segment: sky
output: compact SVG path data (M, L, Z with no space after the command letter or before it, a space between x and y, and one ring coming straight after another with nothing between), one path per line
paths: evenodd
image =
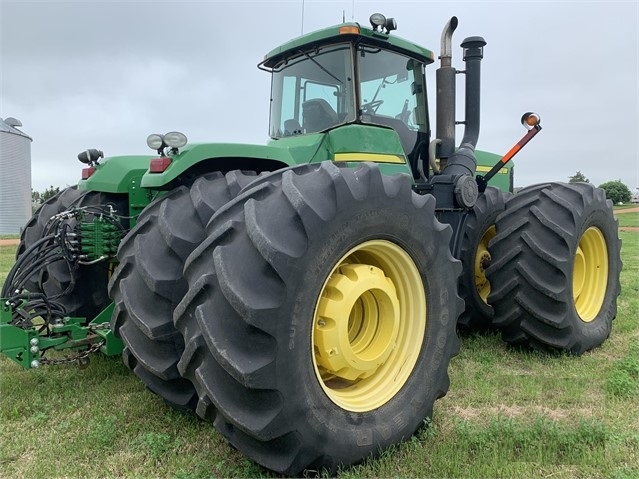
M106 156L153 153L146 145L147 135L177 130L186 134L191 142L234 142L264 144L268 139L270 76L256 67L267 52L293 37L342 22L342 18L367 25L370 14L377 12L396 19L399 29L393 33L439 53L442 28L453 14L460 20L453 39L453 66L464 69L459 45L465 37L479 35L487 40L482 67L481 127L478 148L502 155L526 133L519 121L524 111L538 112L543 130L516 156L515 187L548 181L566 181L579 170L595 185L618 178L632 190L639 186L639 1L411 1L173 1L0 1L0 118L15 117L23 122L22 131L32 137L32 187L39 192L50 186L63 187L77 183L82 169L76 154L88 148L102 149ZM438 63L430 65L427 79L434 123L435 73ZM463 81L458 81L457 120L463 120ZM464 135L460 126L458 140Z

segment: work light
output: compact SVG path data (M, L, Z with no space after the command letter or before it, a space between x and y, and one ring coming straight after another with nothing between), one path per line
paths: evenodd
M174 131L175 132L170 132L165 134L163 138L165 144L172 148L180 148L187 144L187 137L183 133Z
M165 144L163 136L159 134L150 134L147 138L147 145L152 149L157 151L158 150L162 149L162 148L167 145Z

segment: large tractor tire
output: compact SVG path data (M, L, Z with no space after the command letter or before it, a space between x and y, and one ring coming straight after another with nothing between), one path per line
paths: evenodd
M496 234L495 221L498 215L505 210L505 201L513 195L493 187L488 187L479 197L475 205L466 218L461 247L460 258L463 266L459 288L460 295L465 303L465 308L458 320L458 326L465 331L485 331L491 328L493 315L493 308L488 304L487 299L490 292L490 284L484 271L490 266L492 259L488 246L489 242Z
M578 355L599 345L609 336L617 308L617 297L620 292L619 276L622 265L620 255L621 242L618 237L617 224L612 211L612 202L606 199L604 191L585 183L548 183L525 188L507 202L505 211L496 221L497 234L488 246L493 260L486 273L492 288L488 300L495 310L494 325L501 329L503 340L514 345L524 345L541 349L563 350Z
M71 292L56 299L65 309L68 316L83 317L91 320L110 303L107 292L109 269L108 263L102 262L91 265L79 265L72 273L66 261L58 261L48 265L28 280L25 287L32 292L43 292L50 297L55 297L66 291L72 281L76 281ZM26 250L43 236L45 228L50 218L73 207L97 207L109 204L115 207L118 215L128 216L127 202L124 196L99 192L78 190L76 185L63 190L40 206L24 228L16 256L17 260ZM92 214L86 217L91 220ZM127 227L128 223L121 226Z
M109 293L115 304L111 329L124 341L123 360L151 391L163 398L169 405L181 410L193 410L195 406L195 390L189 381L180 377L176 366L184 348L182 337L173 326L172 314L175 306L186 293L187 285L183 275L183 268L186 258L205 238L205 226L216 211L239 193L241 189L257 178L254 172L233 171L225 175L215 172L197 178L190 187L180 186L147 206L140 215L137 223L121 244L118 253L120 263L109 284Z
M434 214L435 199L430 195L420 196L411 191L411 180L407 175L383 176L375 164L364 164L353 170L327 162L285 170L242 194L209 222L207 239L190 256L184 269L190 289L174 313L176 327L183 333L186 347L177 369L198 389L198 415L212 419L215 427L238 449L266 468L288 475L300 475L305 469L335 471L338 466L356 463L410 437L433 411L434 400L445 395L449 387L448 364L460 347L455 324L463 305L456 291L461 265L449 252L450 226L439 223Z

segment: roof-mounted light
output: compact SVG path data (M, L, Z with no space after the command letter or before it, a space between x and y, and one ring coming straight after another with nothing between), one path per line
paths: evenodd
M359 35L360 33L360 29L358 25L344 25L339 27L339 34L354 34Z
M378 31L378 27L382 33L385 28L387 34L392 31L397 29L397 24L394 18L387 18L380 13L375 13L370 16L369 20L374 31Z
M371 25L376 32L379 26L383 28L386 22L386 17L380 13L375 13L370 16L369 20Z

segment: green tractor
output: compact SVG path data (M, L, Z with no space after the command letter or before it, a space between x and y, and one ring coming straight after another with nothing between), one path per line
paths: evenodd
M357 463L411 436L432 415L434 402L449 389L448 364L459 349L457 327L470 330L500 329L507 343L580 354L601 344L609 335L619 292L620 244L611 205L602 191L587 184L547 183L528 187L513 196L511 159L541 128L538 114L524 114L525 135L504 157L476 150L479 131L480 66L485 42L480 36L462 41L465 72L452 67L452 36L458 21L453 16L442 33L441 67L437 71L437 130L432 135L424 68L435 61L434 52L393 35L395 20L374 13L369 26L345 23L301 36L269 52L258 67L271 73L270 141L266 145L190 144L181 132L149 136L147 143L158 154L105 158L98 149L81 152L82 180L45 203L24 228L15 264L0 293L0 351L25 368L76 361L85 367L90 353L118 354L147 387L170 405L207 419L232 445L263 466L288 476ZM455 131L455 76L465 73L465 132L458 146Z

